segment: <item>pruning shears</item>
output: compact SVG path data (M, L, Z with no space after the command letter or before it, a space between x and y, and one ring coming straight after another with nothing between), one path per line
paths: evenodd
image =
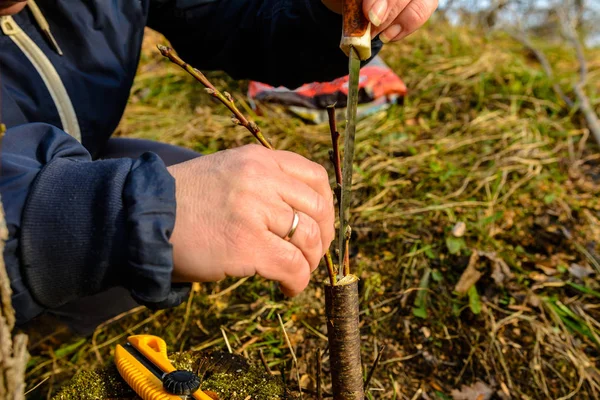
M199 377L191 371L181 370L176 370L169 360L167 354L167 346L164 340L156 336L148 335L137 335L128 337L126 345L117 345L115 352L115 363L120 374L133 390L144 400L179 400L184 399L213 400L200 389L201 382Z

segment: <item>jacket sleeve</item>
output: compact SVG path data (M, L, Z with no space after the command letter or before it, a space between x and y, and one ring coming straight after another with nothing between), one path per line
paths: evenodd
M339 45L342 29L342 18L325 7L320 0L151 0L148 25L164 34L184 60L199 69L214 70L223 70L236 79L251 79L277 86L297 87L305 83L316 81L328 81L348 74L348 59L340 49ZM377 54L383 44L377 39L372 42L373 55Z
M8 129L2 143L0 187L9 233L4 256L13 291L13 302L19 323L26 322L44 310L55 308L81 297L94 294L113 286L125 286L138 302L157 309L178 305L186 296L189 288L171 284L172 260L172 248L169 242L175 219L175 182L158 156L147 152L137 160L123 159L92 161L88 152L72 137L55 127L45 124L28 124Z

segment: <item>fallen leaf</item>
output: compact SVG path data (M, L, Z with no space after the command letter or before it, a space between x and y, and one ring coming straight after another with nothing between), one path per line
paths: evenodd
M479 255L487 258L491 262L492 266L492 277L494 281L498 286L502 287L506 279L512 279L513 275L507 263L500 257L494 252L479 252Z
M429 328L425 327L423 327L422 326L421 331L427 340L431 335L431 332Z
M590 276L594 274L594 270L593 270L588 266L589 267L584 266L574 263L573 263L569 266L568 270L571 275L579 279L583 279Z
M528 276L529 278L535 281L540 282L545 282L549 279L547 275L537 272L533 271L528 274Z
M303 374L300 379L300 386L304 387L308 387L309 386L311 382L311 378L309 375L305 374Z
M451 391L451 395L454 400L489 400L494 392L488 385L478 380L475 384L468 386L462 385L460 390L455 389Z
M539 307L541 303L541 299L536 295L532 293L528 296L528 302L534 307Z
M542 263L536 263L536 267L544 272L544 274L548 275L549 276L553 276L557 274L558 274L558 270L555 268L548 266L547 266Z
M464 235L466 231L466 225L464 222L460 221L456 223L452 229L452 235L458 238L464 236Z
M474 251L471 256L468 264L466 268L458 282L455 287L455 291L461 294L465 294L481 277L482 273L476 269L476 265L479 259L478 251Z

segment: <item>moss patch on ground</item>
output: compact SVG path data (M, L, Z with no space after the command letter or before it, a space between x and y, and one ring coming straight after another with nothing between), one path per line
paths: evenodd
M281 379L270 374L263 367L253 365L240 355L218 352L180 352L172 354L170 360L175 368L195 372L201 379L201 389L217 395L219 399L236 400L243 400L249 397L256 400L269 400L292 399L297 398L285 388ZM115 366L111 365L94 371L79 371L61 390L53 400L90 400L107 399L130 400L139 399L136 395L121 377Z

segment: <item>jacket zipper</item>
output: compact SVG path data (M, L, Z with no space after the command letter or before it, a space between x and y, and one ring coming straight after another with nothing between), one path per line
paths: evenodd
M72 103L64 85L58 73L48 58L30 37L19 27L11 16L0 17L0 26L4 34L8 36L20 49L30 61L41 77L54 102L60 118L63 130L81 142L81 133L76 114Z

